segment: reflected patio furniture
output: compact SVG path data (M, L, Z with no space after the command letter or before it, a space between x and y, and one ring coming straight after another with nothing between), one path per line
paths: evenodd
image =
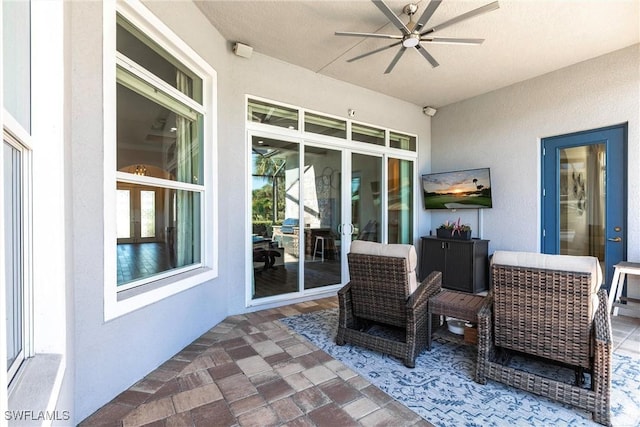
M273 232L272 236L272 240L277 243L278 247L283 248L287 254L298 257L299 251L299 231L298 220L293 218L288 218L284 220L282 225L278 226L274 225L272 228Z
M265 271L269 269L276 269L277 258L281 258L283 256L276 247L271 239L255 235L252 236L253 242L253 257L254 269L258 269L261 267L262 271Z

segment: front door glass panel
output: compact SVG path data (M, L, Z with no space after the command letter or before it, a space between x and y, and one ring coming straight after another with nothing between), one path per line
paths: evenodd
M604 262L606 198L605 188L606 176L606 148L604 144L593 144L560 149L560 254L594 256Z

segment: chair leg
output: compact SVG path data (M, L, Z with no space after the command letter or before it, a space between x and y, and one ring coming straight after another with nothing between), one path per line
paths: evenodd
M575 385L580 387L584 385L586 381L586 380L583 367L576 367L574 371L575 371Z

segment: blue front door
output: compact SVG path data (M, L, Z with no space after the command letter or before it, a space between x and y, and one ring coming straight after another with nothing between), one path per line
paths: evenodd
M626 170L627 124L542 139L542 253L554 254L583 255L595 256L599 258L605 274L605 289L610 288L614 264L626 259L626 203L627 199Z

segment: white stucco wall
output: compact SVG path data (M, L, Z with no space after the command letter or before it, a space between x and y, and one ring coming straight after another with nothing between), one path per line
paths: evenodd
M248 148L245 127L245 93L268 98L331 114L346 117L348 108L356 109L358 120L419 135L421 159L416 166L416 174L426 172L430 154L430 120L422 114L421 107L316 74L257 53L249 60L233 55L231 47L205 19L196 6L189 2L148 2L147 6L215 69L218 75L218 110L219 242L221 248L219 278L110 321L104 322L103 297L104 258L103 181L103 139L102 36L101 32L103 7L101 2L72 2L71 7L72 151L74 279L75 305L75 421L79 422L151 371L228 315L244 312L246 233ZM428 229L428 215L421 211L419 228Z
M640 44L630 47L480 96L441 108L432 121L432 171L442 171L487 166L491 168L492 190L494 207L483 211L484 238L491 240L489 249L540 251L540 150L542 138L624 123L628 123L627 189L627 260L640 260L640 175ZM443 220L461 215L465 221L477 226L475 213L446 213L432 214L431 228L435 228Z

